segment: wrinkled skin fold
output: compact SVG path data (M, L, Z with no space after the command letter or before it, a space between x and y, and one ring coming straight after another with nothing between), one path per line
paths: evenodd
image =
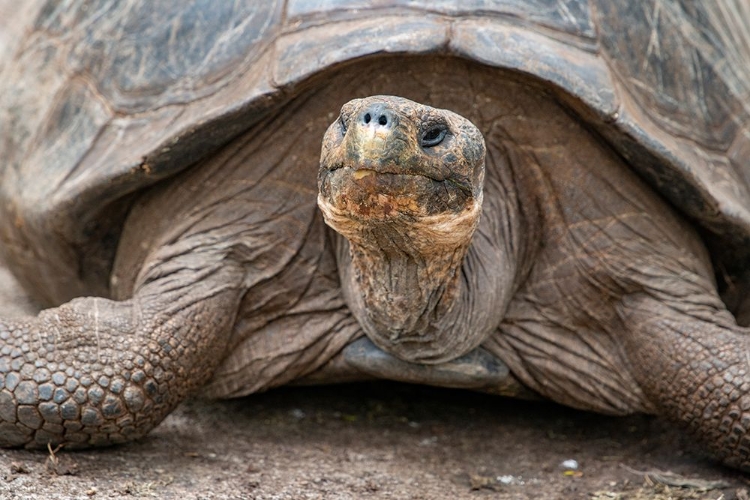
M310 82L307 90L186 173L139 194L130 211L120 241L112 277L111 298L80 298L29 318L0 320L0 443L4 446L45 447L47 443L86 446L116 443L143 436L188 395L200 390L213 397L240 396L291 382L359 380L368 376L342 359L342 350L365 336L406 363L422 362L418 345L367 327L368 318L381 318L365 294L416 292L426 278L451 304L425 300L437 321L450 317L453 338L463 335L470 341L425 355L424 361L438 366L480 348L482 363L507 366L507 383L473 388L513 395L523 386L537 395L576 407L613 414L649 411L679 423L703 441L715 457L732 466L750 470L750 385L747 329L740 327L719 298L708 253L692 226L632 171L631 167L554 95L522 77L455 60L393 58L347 67ZM402 118L414 120L401 139L405 158L438 135L426 135L436 115L449 125L473 123L486 145L456 150L457 172L435 165L414 179L365 157L354 160L351 146L317 187L322 136L323 158L337 150L337 110L354 97L399 95L431 106L383 97L370 101L402 108ZM315 200L339 193L355 196L338 208L354 226L327 228ZM416 216L445 217L456 226L440 240L428 234ZM384 262L414 281L385 282ZM451 178L442 200L424 193ZM391 192L390 209L378 203L378 189ZM472 128L450 128L457 144ZM405 160L408 176L421 168ZM483 149L483 170L472 155ZM404 328L421 324L405 315ZM473 92L455 92L471 82ZM438 380L427 371L423 383Z

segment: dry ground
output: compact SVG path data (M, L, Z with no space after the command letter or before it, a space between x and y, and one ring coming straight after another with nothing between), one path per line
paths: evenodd
M572 411L551 405L522 403L474 394L384 384L306 389L296 388L236 401L216 403L190 402L183 405L147 438L131 445L86 452L56 453L57 467L48 465L48 452L0 451L0 499L125 498L194 499L439 499L480 499L565 498L600 499L653 498L741 498L746 482L741 476L708 463L687 447L679 434L655 419L640 417L617 419ZM644 472L671 471L694 481L692 487L666 487L646 478ZM579 471L565 471L559 464L568 458L579 461Z
M83 452L58 451L51 460L50 453L0 449L0 499L133 498L190 499L579 499L746 499L750 483L744 476L712 464L679 431L652 417L609 418L543 403L530 403L467 392L385 383L289 388L234 401L214 402L190 401L184 404L147 437L129 445ZM34 310L4 270L0 273L0 315L22 309ZM568 470L560 464L568 459L578 461L578 470Z

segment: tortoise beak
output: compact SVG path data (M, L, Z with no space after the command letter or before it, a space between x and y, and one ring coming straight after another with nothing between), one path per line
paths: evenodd
M359 111L350 127L347 148L349 157L356 160L355 169L372 169L379 172L387 164L400 164L399 158L404 152L403 144L405 131L401 130L399 117L396 111L385 102L374 102Z
M387 145L393 134L388 131L371 127L358 127L354 146L357 150L359 158L364 162L375 162L379 161L387 150Z

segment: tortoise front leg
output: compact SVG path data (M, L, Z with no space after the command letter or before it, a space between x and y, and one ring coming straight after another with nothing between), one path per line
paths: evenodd
M711 454L728 465L750 472L750 338L748 329L738 326L728 311L716 309L695 299L688 301L684 297L679 301L660 300L645 293L625 297L618 311L627 329L624 339L627 355L631 362L634 377L662 415L682 425L703 442Z
M165 259L145 270L144 276L131 299L118 302L100 298L82 298L39 313L36 317L14 320L0 320L0 447L45 447L48 443L77 447L112 444L138 438L154 427L190 392L205 382L221 359L236 312L239 294L237 284L242 275L231 263L198 251Z

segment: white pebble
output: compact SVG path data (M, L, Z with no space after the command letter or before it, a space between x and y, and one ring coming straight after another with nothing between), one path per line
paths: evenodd
M572 459L568 459L560 463L560 467L565 469L568 470L578 470L579 466L579 464L576 460Z

